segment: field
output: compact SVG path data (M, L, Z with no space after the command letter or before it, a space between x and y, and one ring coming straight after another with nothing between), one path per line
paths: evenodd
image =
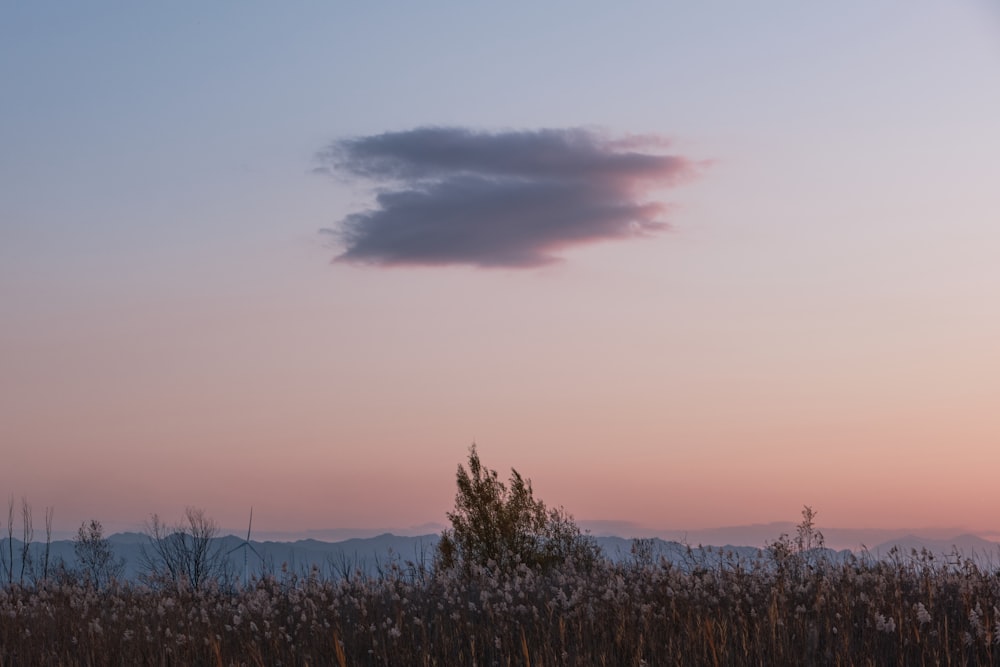
M644 552L640 545L631 559L617 563L601 560L579 569L570 561L545 570L521 565L504 571L488 567L443 569L401 561L389 562L377 576L349 572L336 576L286 570L253 578L247 583L212 580L196 588L164 580L95 587L69 575L28 586L9 585L0 592L0 665L120 664L185 665L703 665L1000 665L1000 582L993 568L957 556L937 559L929 553L892 554L882 561L862 556L834 563L818 555L774 545L749 562L719 552L710 564L696 558L678 566Z

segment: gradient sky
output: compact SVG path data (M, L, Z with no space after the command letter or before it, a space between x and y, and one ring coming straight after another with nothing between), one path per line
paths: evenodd
M243 525L251 504L261 532L332 528L432 532L453 505L455 471L474 439L485 464L504 473L512 466L533 480L537 495L584 521L630 521L645 529L691 529L795 519L804 503L816 508L821 527L955 526L1000 531L996 475L1000 461L1000 9L986 1L867 0L836 3L501 3L308 3L4 3L0 19L0 494L55 508L56 528L69 531L92 516L114 529L138 528L151 513L178 518L187 504L201 507L228 529ZM483 245L524 199L511 194L495 221L463 207L441 234L466 234L472 255L423 236L435 220L412 218L423 255L384 243L376 219L398 231L414 210L377 204L447 194L466 176L489 187L549 184L516 153L517 171L489 171L502 143L520 135L530 153L541 131L592 137L594 155L623 150L679 159L685 175L662 167L663 181L558 180L570 190L600 194L586 206L661 204L637 223L605 216L574 242L565 219L550 238L519 231L503 258ZM487 157L429 173L425 147L373 174L363 149L428 130L483 140Z

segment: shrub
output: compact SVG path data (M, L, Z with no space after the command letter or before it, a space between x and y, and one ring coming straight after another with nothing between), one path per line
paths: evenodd
M593 539L581 533L570 515L561 508L551 509L533 495L531 483L512 468L508 486L499 480L497 471L483 467L474 444L469 451L468 468L458 465L455 509L447 514L452 526L443 532L438 546L437 565L444 569L459 567L469 572L475 566L511 571L521 563L533 568L547 569L568 562L585 569L591 567L600 557L600 551Z

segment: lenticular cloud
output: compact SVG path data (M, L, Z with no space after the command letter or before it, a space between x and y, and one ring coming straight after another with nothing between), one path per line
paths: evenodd
M488 133L459 128L423 128L336 141L318 154L323 170L369 180L377 187L373 208L348 215L333 228L321 230L338 238L346 249L336 260L389 266L466 264L484 267L534 267L558 260L556 252L572 245L646 235L667 229L664 204L644 199L650 191L672 185L693 171L694 164L685 158L660 153L664 140L654 136L615 138L587 129L553 129Z

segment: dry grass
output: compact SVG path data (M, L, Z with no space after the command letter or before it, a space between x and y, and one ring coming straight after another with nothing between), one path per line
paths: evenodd
M173 586L115 585L99 591L71 580L0 590L0 665L501 665L979 665L1000 665L1000 581L993 570L959 558L937 560L925 553L879 561L857 558L845 563L812 562L797 553L776 560L763 553L754 563L723 557L706 566L693 562L681 567L665 562L600 563L588 572L576 571L571 564L542 573L522 566L508 573L476 568L470 575L454 571L437 572L397 563L377 577L324 578L318 572L262 577L246 588L211 585L198 590Z

